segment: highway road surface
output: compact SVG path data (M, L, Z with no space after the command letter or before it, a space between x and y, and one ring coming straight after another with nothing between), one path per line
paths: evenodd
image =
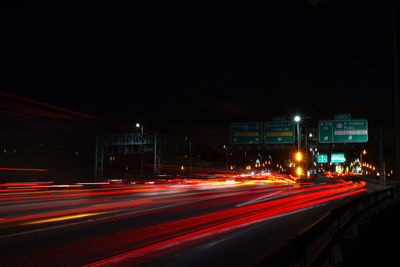
M265 176L193 180L187 179L171 180L162 182L152 181L138 184L102 184L57 186L37 183L25 184L0 184L0 234L1 266L158 266L251 265L257 262L282 242L322 216L329 210L358 195L367 193L370 189L364 181L347 181L331 177L320 178L313 182L300 184L280 175L263 175Z

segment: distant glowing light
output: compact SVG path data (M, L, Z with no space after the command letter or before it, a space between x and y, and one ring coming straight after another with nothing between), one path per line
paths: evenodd
M297 167L296 172L297 175L300 176L303 174L303 171L301 167Z
M303 156L301 152L297 152L295 155L296 162L297 161L301 161L303 157Z
M300 122L301 121L301 117L297 115L294 117L294 121L296 122Z

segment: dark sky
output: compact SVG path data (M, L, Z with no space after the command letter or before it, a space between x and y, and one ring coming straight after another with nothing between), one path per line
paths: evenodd
M305 1L275 1L285 3L260 6L250 5L200 5L164 4L112 6L108 3L71 7L38 5L32 2L23 7L2 9L1 22L2 48L0 90L37 100L128 123L140 120L150 125L207 123L228 123L234 121L267 121L276 116L290 116L299 112L312 120L331 119L335 113L352 113L354 118L363 118L390 123L393 109L392 68L392 37L390 16L355 1L331 0L312 6ZM395 1L378 1L381 6L390 9Z

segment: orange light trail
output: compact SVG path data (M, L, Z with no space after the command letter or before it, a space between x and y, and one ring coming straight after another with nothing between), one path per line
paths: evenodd
M41 214L35 215L21 216L23 217L8 218L1 220L2 223L6 223L31 220L48 217L52 217L63 216L70 214L97 211L105 210L110 209L116 209L124 207L131 207L143 205L151 203L151 201L149 200L144 200L142 201L138 201L130 203L113 204L97 206L97 207L78 209L48 213Z

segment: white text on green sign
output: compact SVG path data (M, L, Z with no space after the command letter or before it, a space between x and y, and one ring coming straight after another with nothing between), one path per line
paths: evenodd
M292 122L266 122L265 125L265 142L268 144L290 143L294 143L295 139L294 130L294 123Z
M341 163L346 161L345 156L344 154L340 153L334 153L332 154L331 155L331 162L334 163Z
M363 142L368 142L368 124L367 120L340 120L338 121L319 121L319 141L322 143L340 143Z
M230 130L230 136L231 144L258 144L262 143L263 139L263 136L262 123L254 122L248 122L246 123L231 123Z
M328 158L327 154L321 154L317 156L317 162L320 163L326 163L328 162Z

